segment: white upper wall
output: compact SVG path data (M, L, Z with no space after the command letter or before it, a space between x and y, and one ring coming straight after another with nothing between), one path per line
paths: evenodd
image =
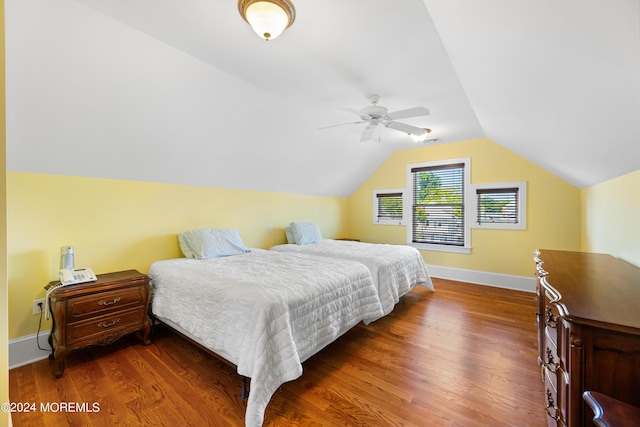
M640 168L640 152L637 147L640 136L640 0L538 0L532 1L492 0L424 0L472 106L487 136L580 188L604 181Z
M318 121L315 107L276 94L276 88L290 81L299 87L315 87L313 76L302 77L294 68L278 73L278 80L263 90L246 75L234 76L199 57L197 51L187 53L154 37L73 0L8 0L7 5L7 100L8 170L112 178L315 195L348 196L396 149L414 146L408 135L396 133L405 140L399 143L357 143L361 129L333 129L323 132L316 128L338 122L359 120L334 106ZM237 29L255 49L274 49L255 36L237 13L233 3L233 19L239 19ZM253 62L237 52L236 65L250 70L254 65L268 73L268 55ZM468 106L473 130L457 135L471 137L481 132ZM198 6L202 2L186 1L175 4L183 11ZM452 72L452 96L464 96ZM330 86L325 84L315 91L325 95ZM364 94L357 94L358 103L368 104ZM108 8L115 2L92 2ZM416 105L399 104L396 109L410 108ZM148 12L160 4L151 2ZM230 66L221 58L223 69Z
M9 0L7 4L7 144L8 170L146 181L307 194L348 196L370 172L389 155L391 149L379 144L340 146L318 133L306 111L194 57L74 1Z
M640 168L637 144L640 138L640 7L638 0L583 0L514 2L510 0L407 0L392 2L385 0L294 0L298 12L294 25L277 39L267 43L258 38L238 14L236 1L161 0L6 0L7 170L134 180L315 195L349 196L395 151L416 146L405 133L381 127L372 142L358 143L364 124L317 129L325 126L359 120L358 116L339 110L343 107L359 109L368 105L367 95L377 93L390 111L420 106L430 108L430 116L401 120L411 125L430 128L442 144L486 136L581 188Z

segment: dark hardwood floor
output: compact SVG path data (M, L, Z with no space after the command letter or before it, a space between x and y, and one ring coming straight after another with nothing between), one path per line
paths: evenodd
M273 397L265 413L265 426L546 426L544 391L537 362L534 294L434 279L435 294L418 287L404 297L391 314L367 326L360 324L305 363L303 377L285 384ZM151 346L144 346L133 336L124 337L110 346L89 348L72 352L67 356L67 367L62 378L55 380L48 359L15 369L9 372L11 402L35 403L35 412L12 413L13 426L243 426L245 402L239 397L240 381L233 369L163 327L154 330ZM63 402L76 405L63 412L58 404Z

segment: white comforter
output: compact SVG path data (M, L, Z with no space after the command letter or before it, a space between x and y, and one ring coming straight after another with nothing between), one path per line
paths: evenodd
M382 309L374 284L366 267L356 262L253 249L246 254L208 260L176 259L154 262L149 270L152 286L152 312L159 317L170 320L206 347L236 365L238 373L251 378L251 387L245 417L246 426L260 426L264 418L264 411L273 394L281 384L299 377L302 373L301 363L361 321L380 317Z
M401 297L410 291L415 285L421 285L433 291L434 287L424 262L418 250L410 246L398 245L365 243L361 242L325 239L319 242L306 245L286 244L273 246L271 250L286 252L301 253L326 257L356 261L365 265L370 271L378 291L383 310L383 316L391 312Z

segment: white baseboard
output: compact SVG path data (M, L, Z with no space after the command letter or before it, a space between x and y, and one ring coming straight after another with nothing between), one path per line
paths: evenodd
M428 272L433 277L491 286L508 289L530 292L535 292L536 288L536 280L532 277L528 277L478 271L455 268L445 267L434 265L427 265Z
M39 346L45 350L38 349L37 334L34 334L9 340L8 344L9 362L9 369L15 368L48 358L48 357L51 352L48 341L50 330L39 332Z

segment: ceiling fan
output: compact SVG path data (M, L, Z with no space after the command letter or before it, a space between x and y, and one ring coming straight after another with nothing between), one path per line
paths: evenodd
M364 142L371 139L376 129L381 125L385 127L400 131L413 136L420 137L424 137L429 130L395 121L401 119L429 115L429 109L422 107L418 107L392 112L388 112L387 108L378 104L381 96L373 94L368 97L372 104L359 110L348 108L342 110L359 115L360 121L338 124L321 128L321 129L352 124L366 124L361 136L360 142Z

